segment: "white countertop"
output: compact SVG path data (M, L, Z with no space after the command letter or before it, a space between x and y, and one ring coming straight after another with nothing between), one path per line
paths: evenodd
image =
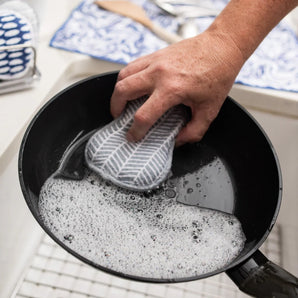
M67 18L72 9L76 7L80 1L53 0L51 1L42 1L42 6L40 1L30 1L38 3L38 11L41 20L40 29L39 43L37 51L37 67L41 73L41 77L40 81L36 83L34 88L12 93L0 95L0 167L1 165L1 160L16 138L22 133L28 122L45 101L49 99L53 94L48 94L55 83L75 61L82 61L83 64L93 59L86 56L65 51L49 47L49 42L54 33ZM235 85L230 93L232 97L244 105L250 107L275 113L279 113L293 117L298 118L298 93L277 91L266 89L253 88L240 85ZM98 73L106 71L104 68L99 67Z

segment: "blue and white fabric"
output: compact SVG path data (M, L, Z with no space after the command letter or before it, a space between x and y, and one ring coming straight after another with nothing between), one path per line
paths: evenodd
M122 115L104 127L100 129L89 139L85 149L85 159L88 167L105 179L121 187L136 191L146 191L155 188L161 184L169 175L172 163L172 159L176 136L186 121L186 110L181 106L177 106L169 110L152 126L143 139L137 142L128 142L126 138L126 133L132 124L135 112L144 102L147 98L141 98L128 103L126 108Z
M57 31L49 44L54 47L85 54L97 58L119 63L126 64L139 57L153 52L168 45L167 44L141 25L129 19L101 9L96 6L92 0L85 0L76 8L72 12L64 24ZM236 80L236 83L257 87L298 92L298 38L286 23L280 22L269 34L243 67ZM164 13L149 0L132 0L137 4L141 5L146 11L148 15L152 20L170 31L175 32L177 29L178 23L177 19ZM197 23L201 31L205 30L213 20L213 17L202 17L197 19ZM227 4L228 0L209 0L209 5L212 4L214 8L221 9Z
M28 47L24 48L18 48L13 46L23 45L27 46L32 45L33 33L32 27L26 18L19 13L12 10L2 9L0 5L0 80L5 80L16 79L21 77L25 75L29 68L30 62L32 61L33 53L32 49ZM13 49L5 50L1 50L1 47L6 47L9 46Z

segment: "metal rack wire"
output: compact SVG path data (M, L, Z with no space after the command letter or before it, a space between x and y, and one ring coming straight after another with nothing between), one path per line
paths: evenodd
M42 239L39 246L34 255L30 264L26 269L15 290L11 297L16 298L90 298L96 297L113 298L142 298L146 297L159 298L167 297L184 298L197 298L201 297L212 298L226 297L233 298L249 297L239 291L232 281L223 273L206 279L191 282L174 284L154 284L132 281L113 276L95 269L83 263L58 246L52 239L45 235ZM281 231L280 226L276 225L261 249L266 255L270 259L274 262L281 265Z

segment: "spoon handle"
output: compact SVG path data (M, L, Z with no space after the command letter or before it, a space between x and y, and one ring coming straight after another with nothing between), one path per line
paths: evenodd
M165 41L169 43L170 44L178 42L184 39L180 36L174 33L170 32L166 30L160 26L154 23L152 23L151 27L150 25L150 30L160 38Z

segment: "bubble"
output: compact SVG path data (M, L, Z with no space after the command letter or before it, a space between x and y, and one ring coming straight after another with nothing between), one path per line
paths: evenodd
M163 194L164 190L164 186L161 185L152 190L153 195L155 196L159 196Z
M193 231L192 233L192 237L195 239L198 239L199 237L199 233L197 231Z
M156 241L157 237L156 235L151 235L151 239L154 241Z
M90 171L86 171L86 177L80 181L76 181L48 178L41 190L38 205L42 220L52 233L74 251L90 261L103 267L125 274L160 279L186 278L211 272L227 265L240 253L244 246L245 240L240 223L235 216L219 212L178 203L171 199L177 196L175 185L171 188L166 181L165 186L146 194L128 191L112 185ZM182 177L175 182L181 185L186 178Z
M193 230L191 237L192 235L193 242L198 243L200 243L202 241L201 236L201 231L196 231L198 230L194 231Z
M188 195L189 194L193 192L193 189L192 188L188 188L187 191Z
M174 181L170 180L169 179L166 183L167 186L171 188L174 188L175 186L175 185Z
M168 189L165 191L165 195L169 198L175 198L176 194L176 192L172 189Z
M192 222L192 226L196 228L199 227L200 224L199 221L196 220Z
M184 180L183 183L183 187L184 187L189 184L189 181L188 180Z
M74 236L70 234L66 235L64 237L65 241L66 240L71 243L72 243L72 241L74 238Z
M110 257L110 253L106 251L104 253L105 258L106 257Z
M232 246L235 247L237 246L237 242L234 240L232 240Z
M205 216L203 216L202 219L204 223L208 223L209 222L207 217Z

